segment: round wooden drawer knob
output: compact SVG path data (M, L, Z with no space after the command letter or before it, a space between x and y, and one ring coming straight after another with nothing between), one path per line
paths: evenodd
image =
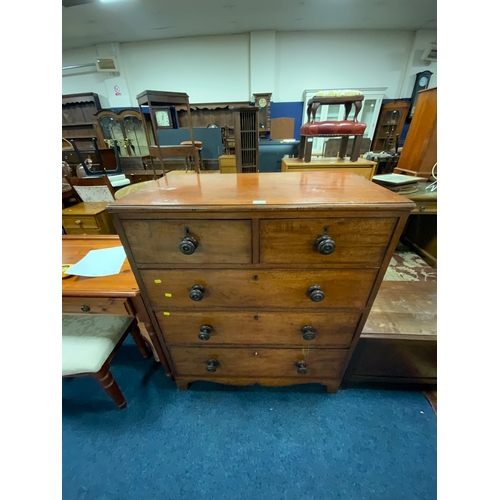
M200 301L202 300L204 296L205 291L204 286L196 284L198 285L193 285L190 290L189 295L190 299L194 301Z
M200 333L198 334L198 338L203 341L206 341L210 339L210 334L213 330L213 327L209 325L202 325L200 328Z
M76 219L75 224L80 225L82 224L81 220L77 220Z
M207 359L207 364L206 369L207 371L212 373L216 371L219 365L219 363L217 360L213 359L209 359L208 361Z
M315 302L319 302L323 300L324 298L324 293L321 289L321 286L317 285L314 285L308 288L307 294L311 301Z
M301 327L301 331L303 335L303 339L307 341L310 341L316 338L316 331L312 326L308 325Z
M90 307L86 305L82 305L81 308L82 311L84 312L88 312L90 311Z
M307 366L305 361L299 361L295 363L295 365L297 368L297 373L301 375L307 374Z
M185 255L190 255L194 253L198 245L197 241L194 237L190 236L185 236L182 240L179 245L179 248L181 252Z
M335 251L336 245L335 243L330 236L326 235L320 237L316 240L315 245L319 253L323 255L329 255L333 253Z

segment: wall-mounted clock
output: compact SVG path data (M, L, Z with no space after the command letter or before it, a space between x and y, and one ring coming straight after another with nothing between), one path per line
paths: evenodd
M422 72L417 73L416 76L413 90L411 98L410 112L409 115L410 119L413 116L417 102L418 93L419 91L427 89L429 85L431 77L433 73L427 70Z
M258 126L259 134L263 135L270 132L270 109L271 97L272 93L255 93L253 94L255 105L260 108L257 115L258 121Z

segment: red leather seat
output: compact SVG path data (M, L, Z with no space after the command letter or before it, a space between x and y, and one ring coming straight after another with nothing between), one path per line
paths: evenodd
M347 120L342 120L340 121L334 121L312 122L307 123L301 126L300 131L300 135L309 136L334 135L363 135L367 125L361 122L355 122Z

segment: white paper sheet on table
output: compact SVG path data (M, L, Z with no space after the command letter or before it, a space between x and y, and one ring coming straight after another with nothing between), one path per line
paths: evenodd
M118 274L125 260L126 256L123 246L89 251L87 255L77 263L67 270L65 274L74 275L89 277L97 277Z

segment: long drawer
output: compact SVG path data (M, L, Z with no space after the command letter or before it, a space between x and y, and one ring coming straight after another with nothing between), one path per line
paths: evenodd
M251 262L252 239L251 220L192 220L188 221L170 220L124 220L122 224L135 259L138 265L151 264L179 264L194 265L211 263L234 264L245 264ZM185 242L185 246L181 250L181 242Z
M197 270L142 270L140 273L153 307L158 310L169 312L171 308L188 308L201 310L214 307L246 307L287 308L294 307L320 310L324 308L364 308L377 273L377 269L344 269L308 271L302 270L271 271L265 270Z
M330 347L345 348L349 347L361 314L354 312L331 312L327 313L315 312L271 312L195 311L188 314L180 310L172 312L157 312L156 315L167 344L198 344L202 346L218 344L247 345L275 345L295 347Z
M264 263L289 263L302 264L306 263L325 264L366 264L377 265L381 263L395 226L396 218L329 218L331 219L261 220L260 225L260 261Z
M309 377L339 378L343 372L348 351L339 349L278 349L251 347L240 347L236 348L224 347L189 347L171 346L169 350L177 373L183 376L202 376L203 378L232 377L295 377L299 376L305 379Z
M89 298L81 297L62 297L62 314L99 314L120 315L127 316L133 313L127 309L127 299L119 298L105 298L93 297Z

